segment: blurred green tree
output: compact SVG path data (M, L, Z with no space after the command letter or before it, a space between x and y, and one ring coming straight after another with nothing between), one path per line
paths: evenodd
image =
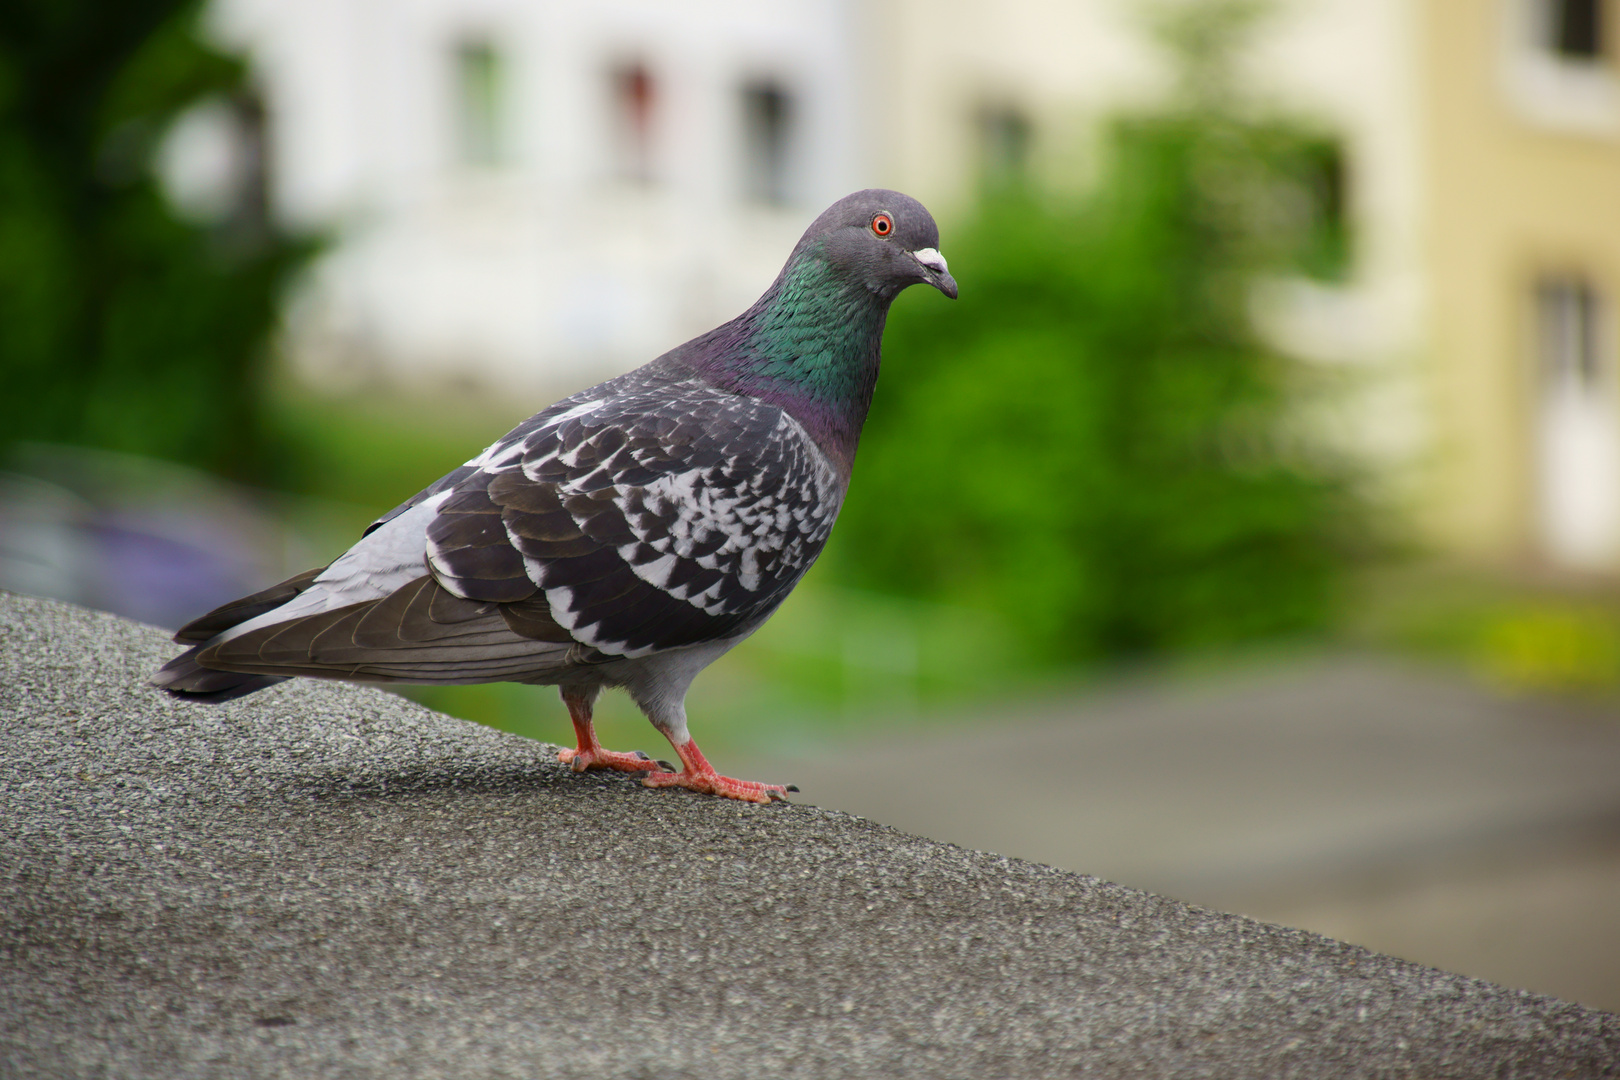
M1321 627L1332 614L1351 508L1348 473L1294 436L1290 423L1291 366L1256 339L1247 312L1256 273L1286 271L1338 278L1348 258L1336 144L1282 122L1249 117L1232 92L1224 64L1254 5L1190 5L1161 29L1181 58L1182 94L1165 112L1116 120L1107 128L1103 175L1083 199L1063 205L1015 177L987 186L973 221L950 237L951 258L964 287L958 305L899 305L888 327L883 375L833 557L835 575L858 586L963 602L999 616L1033 660L1064 662L1236 641Z
M13 0L0 9L0 378L0 444L26 439L63 441L158 456L249 478L264 478L268 460L260 381L282 286L315 246L277 231L266 214L262 116L242 63L204 44L197 31L199 4L172 0ZM219 103L233 119L242 167L230 206L214 221L189 221L174 211L154 174L154 160L165 133L189 109L207 100Z

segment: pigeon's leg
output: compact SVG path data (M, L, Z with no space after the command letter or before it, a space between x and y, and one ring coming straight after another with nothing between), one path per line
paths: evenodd
M598 692L594 687L587 690L563 686L560 690L562 699L569 711L576 733L578 745L577 749L560 748L557 755L561 763L570 765L573 771L580 772L593 768L606 768L629 772L642 772L657 769L659 764L640 751L627 753L605 750L597 739L593 723L593 705Z
M649 720L669 741L682 762L683 770L677 774L670 766L660 762L661 769L644 777L642 782L649 787L683 787L697 792L764 804L776 800L786 801L786 792L798 790L794 787L739 780L717 774L688 733L684 702L684 694L698 668L653 670L650 677L626 687Z
M671 742L683 765L683 771L679 773L660 771L650 773L643 780L644 785L650 787L681 787L703 793L759 803L768 803L774 800L786 801L787 792L799 790L795 787L739 780L718 774L706 759L696 744L688 735L679 740L672 737Z

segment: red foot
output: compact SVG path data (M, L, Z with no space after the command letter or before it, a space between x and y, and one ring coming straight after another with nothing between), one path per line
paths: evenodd
M640 751L626 753L607 750L597 746L582 750L559 747L558 758L561 763L570 765L573 771L580 772L594 768L604 768L628 772L644 772L657 769L659 764Z
M595 694L584 695L564 688L561 693L576 731L578 749L559 748L558 760L578 773L593 768L604 768L628 772L644 772L657 769L659 764L640 751L627 753L610 751L602 747L595 734L592 718L592 704Z
M684 744L674 746L682 761L683 771L679 773L660 771L649 773L642 781L645 786L655 788L682 787L696 792L764 804L774 801L786 801L787 792L798 790L794 787L739 780L718 774L707 761L694 742L689 740Z

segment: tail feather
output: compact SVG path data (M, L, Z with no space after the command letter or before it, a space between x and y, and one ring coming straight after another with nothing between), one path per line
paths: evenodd
M514 631L495 603L462 599L450 593L432 577L425 574L383 598L299 616L204 645L196 654L201 665L269 675L296 675L364 681L428 683L475 683L536 676L565 664L572 639L565 643L529 638Z
M223 636L224 632L281 605L307 589L317 570L225 606L187 625L178 640L192 646L155 673L153 684L180 698L209 702L229 701L294 676L373 682L457 684L499 681L541 681L580 662L578 643L550 617L549 608L468 600L451 594L433 578L425 574L383 597L301 615Z
M195 657L201 646L187 650L163 666L152 679L152 683L178 698L206 703L220 703L244 696L286 680L286 676L240 673L207 668L196 662Z
M281 606L307 589L326 567L317 567L252 595L229 602L186 624L174 636L175 642L183 644L200 644L233 627Z
M224 631L285 604L308 588L324 568L315 568L254 594L225 604L185 625L173 636L176 642L193 646L166 664L153 676L152 683L179 698L206 703L220 703L250 694L285 680L286 676L233 672L206 667L195 660L202 646Z

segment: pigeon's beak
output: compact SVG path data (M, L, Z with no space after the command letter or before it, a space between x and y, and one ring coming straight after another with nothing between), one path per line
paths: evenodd
M958 296L958 287L953 277L949 274L945 258L935 248L924 248L910 253L926 271L926 280L949 298L955 300Z

